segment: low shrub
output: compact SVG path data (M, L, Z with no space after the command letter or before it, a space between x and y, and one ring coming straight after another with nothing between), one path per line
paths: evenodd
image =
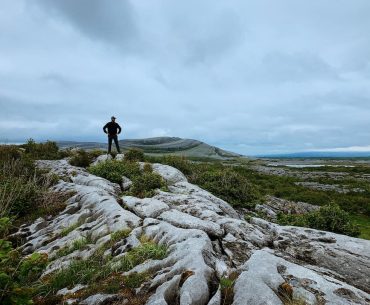
M21 158L15 160L11 160L7 163L3 163L0 169L0 217L11 215L22 215L28 211L39 196L40 184L35 169L31 166L24 167L24 163Z
M213 194L223 199L234 206L253 207L260 198L260 195L257 189L250 183L246 177L236 172L231 168L220 166L216 166L207 168L210 170L203 170L200 166L200 171L199 169L190 176L190 181L209 191Z
M151 164L149 163L145 163L143 169L143 171L149 173L153 172L153 169Z
M154 190L162 187L166 185L165 184L162 178L159 174L150 172L143 172L140 176L136 176L132 181L133 181L133 183L130 189L130 193L135 196L141 198L154 196Z
M60 158L58 153L59 149L56 143L56 142L51 141L47 141L44 143L36 143L33 139L29 139L27 143L19 146L25 149L25 153L30 157L33 159L42 159L51 160Z
M55 214L52 212L55 210L59 211L61 206L64 206L65 196L53 192L48 188L58 182L59 176L45 174L37 170L29 160L21 158L21 159L10 160L0 165L0 217L9 216L25 217L34 214L39 214L46 211L45 215Z
M231 305L233 301L234 296L234 292L233 291L235 282L238 276L238 273L234 272L232 272L228 277L224 277L220 278L219 287L220 285L222 304L225 305Z
M115 183L122 183L122 176L125 176L131 179L136 176L140 175L141 173L140 167L138 163L134 162L121 161L115 160L109 160L89 167L88 171L93 174L99 176L108 180Z
M18 146L14 145L0 145L0 164L5 164L3 163L8 162L11 160L18 160L22 158L23 152Z
M140 149L134 148L130 148L125 154L125 159L128 161L144 161L144 152Z
M9 241L0 238L0 304L11 305L32 304L32 296L34 291L32 285L39 277L47 264L48 258L46 254L34 253L28 257L22 258L21 253L15 249ZM7 220L0 219L1 229L6 231L7 230L6 226L10 226L12 224Z
M80 149L72 154L72 156L69 161L70 164L74 166L86 168L87 167L93 162L94 156L84 150Z
M83 149L79 149L77 150L72 150L68 153L68 157L70 157L69 163L74 166L82 167L85 168L89 166L97 157L105 153L104 152L104 151L98 149L90 150L92 151L87 151Z
M341 209L337 204L331 204L326 206L322 206L319 210L304 214L298 215L290 215L278 214L278 221L280 224L307 227L336 233L343 234L356 237L360 234L359 228L353 224L349 214Z
M196 184L210 192L216 196L221 198L234 206L252 207L261 199L261 195L257 187L251 183L247 177L235 170L235 168L222 165L220 162L215 162L209 163L205 162L199 163L190 162L184 157L168 155L158 158L146 158L149 160L169 165L178 169L187 176L189 182Z
M109 161L102 162L96 165L88 167L88 170L93 174L104 178L116 183L122 183L122 176L127 177L132 180L132 185L128 194L138 197L142 198L147 197L153 197L155 189L163 187L166 185L164 181L160 175L152 172L152 168L150 164L145 164L143 170L141 170L139 165L137 162L112 160L107 160Z

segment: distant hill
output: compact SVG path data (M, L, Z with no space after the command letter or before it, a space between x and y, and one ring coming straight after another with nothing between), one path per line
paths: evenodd
M370 152L349 152L341 151L335 152L315 151L311 151L309 152L300 152L294 153L278 154L260 155L257 157L266 158L370 158Z
M200 141L192 139L185 139L177 137L153 137L155 138L135 139L126 139L118 141L122 150L126 150L130 148L141 148L145 153L153 155L161 155L165 154L180 155L188 157L223 159L238 157L242 156L242 155L224 150L214 146L212 146ZM107 143L91 142L58 141L57 143L60 148L106 149L107 147Z

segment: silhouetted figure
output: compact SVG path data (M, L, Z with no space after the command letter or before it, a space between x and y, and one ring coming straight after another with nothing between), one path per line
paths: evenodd
M113 115L111 118L111 122L109 122L103 127L103 131L107 134L108 134L108 153L110 154L111 152L112 140L114 140L116 148L118 153L120 153L120 150L118 141L118 137L117 135L121 133L121 128L119 124L115 122L115 118L116 119Z

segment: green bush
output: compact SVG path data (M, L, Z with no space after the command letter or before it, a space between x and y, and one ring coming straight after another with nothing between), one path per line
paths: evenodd
M143 169L143 171L149 173L153 172L153 169L151 164L149 163L145 163Z
M159 174L155 173L147 172L143 172L140 176L136 176L132 181L133 181L130 191L131 194L137 197L143 198L146 197L150 197L154 196L154 190L162 187L166 185L165 184L162 178Z
M52 207L57 196L47 196L53 194L47 188L58 181L56 175L46 175L41 171L37 170L32 159L27 155L19 150L20 154L14 154L14 148L5 148L0 146L0 151L5 152L0 159L0 217L9 216L25 216L42 210L46 211L50 211L49 207ZM46 206L44 203L48 201Z
M0 177L0 192L1 200L0 205L1 209L0 216L13 215L17 215L22 216L26 214L32 207L34 203L39 196L39 186L35 178L15 177L9 176L11 177Z
M33 159L44 159L49 160L58 159L59 155L58 153L59 149L56 143L52 141L48 141L44 143L36 143L33 139L29 139L27 143L26 144L19 146L25 149L25 153Z
M144 161L144 152L142 150L135 148L130 148L125 154L124 158L128 161Z
M93 162L94 156L84 150L80 149L72 154L72 156L69 161L70 164L74 166L86 168L87 167Z
M0 304L9 305L32 304L32 297L34 290L32 284L39 278L47 263L48 259L46 254L35 253L23 259L21 255L17 250L13 248L11 242L1 239L0 240ZM2 224L2 230L6 230L8 229L3 227L12 225L8 220L0 219L0 223Z
M208 170L199 170L190 177L190 181L209 191L213 194L223 199L234 206L253 207L260 198L258 190L242 175L236 172L231 168L220 166L215 167L208 167Z
M307 227L336 233L343 234L356 237L360 234L359 228L353 224L349 214L341 209L337 204L331 204L326 206L321 207L319 210L305 214L297 215L286 215L282 214L278 215L278 221L280 224Z
M89 172L95 175L106 179L112 182L118 183L122 183L122 176L125 176L131 179L136 176L140 175L141 171L138 163L132 162L113 160L107 160L96 165L90 166L88 169Z
M153 197L155 189L165 186L165 183L160 175L152 172L152 168L150 164L145 164L143 170L141 170L139 165L137 162L112 160L107 160L109 161L102 162L96 165L88 167L88 170L93 174L105 178L112 182L118 183L122 183L122 176L126 176L133 181L129 194L139 197Z
M246 175L237 171L237 167L231 167L225 166L219 162L190 162L184 157L168 155L166 156L154 158L155 157L147 157L147 161L157 162L175 167L185 174L190 182L196 184L210 192L216 196L221 198L234 206L252 207L261 199L261 195L257 186L251 183Z
M0 145L0 164L5 164L3 163L8 162L11 160L18 160L22 158L23 152L18 146L14 145Z
M22 158L20 159L12 159L0 165L0 217L11 215L24 215L28 211L39 196L40 184L40 180L33 165L27 161L25 163Z
M67 155L72 158L70 158L69 162L71 165L85 168L89 166L94 160L94 159L103 154L104 154L104 151L96 149L95 150L87 151L83 149L79 149L75 151L69 151L71 152Z

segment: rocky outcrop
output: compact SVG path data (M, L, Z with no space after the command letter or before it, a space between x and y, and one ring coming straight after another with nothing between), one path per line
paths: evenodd
M276 221L279 213L284 214L303 214L318 210L321 207L310 204L303 202L296 202L272 196L266 196L266 202L262 204L257 204L255 208L256 211L263 214L264 218L272 221Z
M348 187L336 184L324 184L316 182L302 181L304 182L295 182L296 185L300 185L311 189L323 191L332 191L345 194L351 192L355 192L360 193L365 191L364 189L358 188L348 188Z
M131 233L112 245L113 264L120 264L119 258L124 257L130 249L141 246L140 236L145 236L156 243L167 247L167 255L164 259L147 260L127 271L123 272L123 276L145 273L152 275L135 291L148 293L147 304L156 305L162 304L201 305L224 304L224 289L218 284L224 279L237 274L233 289L234 299L227 304L242 305L283 304L289 299L302 299L308 304L368 304L370 300L370 241L304 228L280 226L259 218L252 218L248 221L227 203L204 190L188 182L185 176L175 168L155 163L152 168L168 182L168 192L158 190L154 197L142 199L130 196L119 197L119 186L104 179L89 174L86 170L69 165L66 160L54 161L39 161L38 166L50 170L63 178L53 189L57 192L72 191L66 209L57 216L50 219L39 219L31 225L22 227L17 234L26 240L22 248L25 255L34 251L47 253L53 260L42 276L67 267L73 259L85 259L91 256L98 248L111 240L111 233L130 229ZM77 300L82 304L93 304L101 299L108 305L119 297L122 304L128 304L122 295L96 294L84 300ZM78 249L64 256L57 255L59 249L66 247L83 236L90 242L84 249Z

